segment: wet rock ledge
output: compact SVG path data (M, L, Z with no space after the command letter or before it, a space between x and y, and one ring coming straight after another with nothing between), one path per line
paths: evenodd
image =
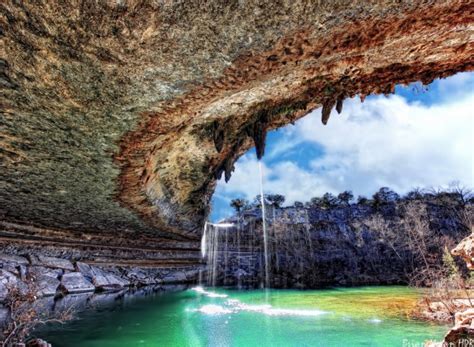
M27 288L26 281L30 280L34 282L38 298L50 296L60 296L90 292L104 292L119 291L131 287L138 287L150 285L162 285L180 283L192 283L196 281L199 273L199 267L183 268L176 267L154 268L146 268L115 266L98 266L79 261L71 261L67 259L31 254L20 255L0 253L0 303L5 299L10 289L16 287L21 290Z

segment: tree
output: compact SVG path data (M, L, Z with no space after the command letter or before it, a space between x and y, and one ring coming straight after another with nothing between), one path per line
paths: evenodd
M269 194L264 196L267 202L274 207L277 208L281 207L285 200L285 198L283 195L277 194Z
M358 196L357 200L357 204L362 205L367 205L369 204L369 200L366 197L362 196Z
M304 208L304 204L303 203L299 201L295 201L294 203L294 207L299 209Z
M384 203L388 203L397 201L400 197L399 194L398 194L389 188L387 187L381 187L378 192L376 192L373 196L374 201L375 199L379 200Z
M28 276L22 288L13 285L7 288L8 292L3 304L9 310L9 319L3 331L3 341L0 341L2 346L18 346L23 345L28 336L37 326L52 323L63 323L73 318L73 307L69 306L61 311L50 312L48 308L35 304L37 298L38 286L34 278Z
M248 205L248 201L244 199L240 198L236 198L236 199L231 200L230 206L235 209L238 214Z
M308 203L309 207L321 207L322 205L322 198L318 197L312 197Z
M474 194L472 190L466 187L461 185L459 181L455 181L450 183L449 191L454 194L457 195L458 199L464 207L469 201L472 201L474 197Z
M390 204L395 202L400 199L400 196L395 192L389 188L387 187L382 187L373 196L372 205L375 210L378 210L381 206Z
M321 206L324 208L330 208L337 205L337 199L333 194L329 193L325 193L322 198L321 201Z
M442 257L444 268L445 266L446 275L450 278L454 278L460 275L460 272L458 267L452 256L450 251L448 249L446 245L443 252L443 259Z
M252 202L252 206L256 207L257 208L261 208L262 199L260 194L258 194L254 199L253 204ZM266 197L264 194L264 203L267 204L268 204L268 203L265 198Z
M337 196L338 202L344 205L350 205L350 202L353 200L354 196L352 192L350 191L344 191Z
M422 190L420 188L416 188L406 194L405 198L408 200L421 200L424 198L424 194Z

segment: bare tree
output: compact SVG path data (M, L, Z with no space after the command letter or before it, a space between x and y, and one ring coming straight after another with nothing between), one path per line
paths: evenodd
M8 294L3 305L9 310L9 320L3 332L4 339L0 346L5 347L14 346L21 343L24 343L28 336L37 326L49 323L63 323L73 318L72 310L72 306L58 312L51 312L43 307L38 306L36 302L38 289L36 282L30 278L25 281L25 287L15 286L8 287Z

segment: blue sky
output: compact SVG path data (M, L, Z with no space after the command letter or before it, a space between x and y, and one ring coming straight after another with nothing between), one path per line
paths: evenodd
M317 109L297 122L269 133L267 138L266 153L263 159L265 193L279 193L286 196L288 205L298 201L306 201L315 196L320 196L326 192L337 194L345 190L352 190L355 195L370 196L382 186L388 186L400 193L405 193L413 188L447 187L453 182L472 188L474 184L474 142L474 73L461 73L446 79L436 80L425 88L418 82L407 86L397 86L395 94L387 97L380 95L368 96L363 104L358 97L345 101L343 112L339 116L334 110L327 126L323 126L320 121L321 109ZM251 200L259 193L259 173L255 150L251 149L237 161L235 171L229 183L220 180L213 198L211 220L216 221L231 215L230 200L239 196Z

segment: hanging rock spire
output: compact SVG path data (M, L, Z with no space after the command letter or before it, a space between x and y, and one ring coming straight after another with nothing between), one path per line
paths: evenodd
M213 136L214 144L216 149L219 154L222 150L224 143L225 137L225 133L222 125L216 120L213 125L214 130L213 132Z
M343 107L343 100L344 100L342 96L341 96L337 99L336 106L336 111L339 113L337 114L341 114Z
M322 122L325 126L326 125L329 119L331 111L335 104L336 102L334 101L336 100L330 99L323 103L322 112Z
M254 126L253 139L255 144L256 150L256 154L259 161L263 156L265 151L265 149L266 134L267 134L264 124L260 122L256 122Z

